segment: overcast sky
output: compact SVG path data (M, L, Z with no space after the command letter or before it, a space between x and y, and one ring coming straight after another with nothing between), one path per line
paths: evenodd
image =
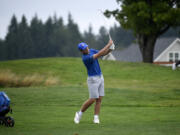
M36 13L41 20L46 21L49 16L53 16L55 12L58 17L63 17L65 23L67 23L67 17L69 12L71 13L75 22L78 23L81 32L88 29L89 25L91 24L93 28L93 32L98 33L99 27L103 25L103 26L107 27L111 26L115 23L118 24L113 17L109 19L105 19L100 12L99 9L103 11L106 9L113 10L117 8L118 8L118 6L116 2L116 0L0 0L0 38L4 38L7 32L7 28L10 22L10 20L13 14L15 14L18 20L19 21L20 21L23 14L27 17L28 23Z

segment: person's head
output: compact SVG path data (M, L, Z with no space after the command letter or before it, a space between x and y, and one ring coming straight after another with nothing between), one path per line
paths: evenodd
M83 42L78 44L78 49L84 54L88 54L89 53L89 49L87 44Z

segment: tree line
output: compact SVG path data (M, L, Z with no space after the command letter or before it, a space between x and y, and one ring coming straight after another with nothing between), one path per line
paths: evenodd
M29 25L26 18L23 14L20 22L18 22L15 15L12 16L8 30L7 34L4 40L0 39L0 60L26 59L29 58L52 57L78 57L81 55L77 48L77 44L80 42L86 42L92 48L99 49L103 48L106 43L107 43L109 38L107 30L104 26L100 27L98 35L93 33L93 27L89 26L88 30L81 33L77 23L75 23L71 14L68 15L68 21L65 25L63 18L55 15L53 17L49 17L44 23L36 14L31 20ZM123 29L119 26L115 25L110 28L110 32L114 41L116 45L119 49L126 47L132 43L136 39L133 35L132 31ZM164 36L169 36L174 35L174 30L171 30L170 33Z

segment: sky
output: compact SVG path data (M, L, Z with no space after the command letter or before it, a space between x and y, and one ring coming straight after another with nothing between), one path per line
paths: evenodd
M0 38L4 38L7 33L7 30L11 19L13 15L14 14L20 22L22 15L25 15L29 23L36 13L38 17L45 22L49 16L53 16L55 13L58 17L62 17L64 20L65 24L67 24L67 21L68 13L71 13L74 21L78 24L80 31L83 32L88 29L88 28L90 24L93 28L93 32L97 34L99 30L100 26L104 26L108 28L116 23L118 26L118 22L112 17L109 19L104 18L104 17L100 11L100 10L103 11L107 9L109 10L113 10L119 7L115 0L0 0Z

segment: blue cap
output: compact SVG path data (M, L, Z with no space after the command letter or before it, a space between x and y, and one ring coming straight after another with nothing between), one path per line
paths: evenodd
M89 46L85 43L83 42L78 44L78 49L80 50L84 50Z

